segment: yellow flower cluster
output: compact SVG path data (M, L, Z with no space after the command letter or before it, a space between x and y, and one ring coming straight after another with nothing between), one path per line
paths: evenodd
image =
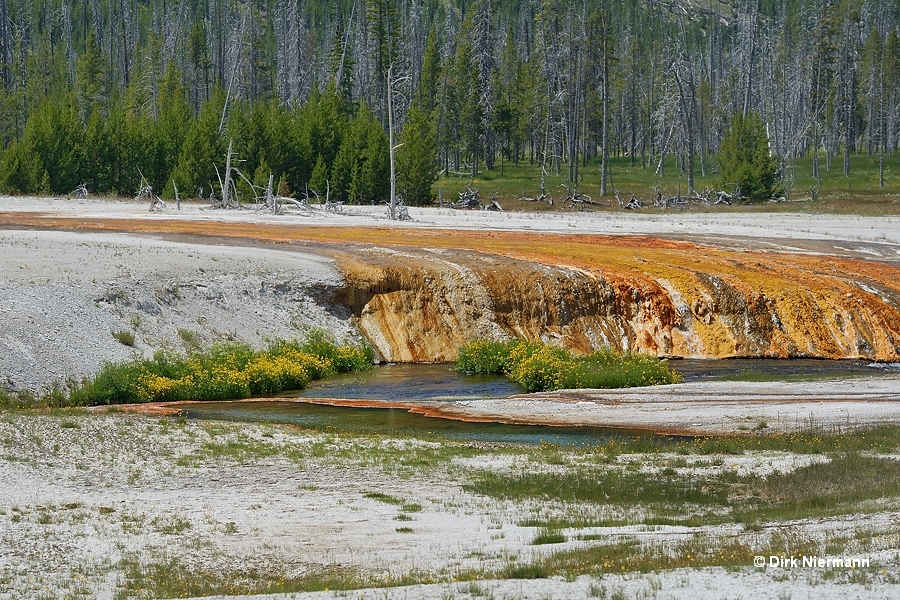
M138 395L142 401L166 401L196 399L219 399L245 397L254 394L269 394L288 389L299 389L305 387L311 379L325 377L333 372L331 360L293 349L287 349L275 354L266 352L242 359L236 355L223 355L212 361L193 357L185 362L185 369L188 373L176 379L147 372L141 374L138 381Z
M145 402L154 401L169 401L181 399L185 397L185 392L191 389L195 384L193 377L190 375L176 379L161 376L150 373L145 373L140 376L138 388L140 400Z
M509 374L510 379L518 382L530 391L559 389L563 371L570 367L571 360L565 351L547 345L541 346L530 344L518 344L510 352L510 363L512 367Z
M251 393L258 394L272 393L286 389L297 389L305 387L311 379L325 376L331 373L332 369L330 360L299 351L289 350L275 356L267 353L259 355L248 364L244 372L248 379Z

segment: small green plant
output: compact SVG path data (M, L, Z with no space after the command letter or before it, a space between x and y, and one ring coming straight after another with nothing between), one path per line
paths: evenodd
M569 539L562 533L560 531L548 528L542 528L532 541L531 545L540 545L564 543Z
M201 345L199 339L198 333L188 329L180 328L177 331L179 336L186 346L191 349L199 349Z
M362 495L366 498L373 499L387 504L396 505L404 505L404 501L396 497L386 494L380 492L376 492L367 492Z
M157 532L167 535L172 535L181 533L191 528L192 524L189 520L184 518L179 515L171 515L169 516L158 516L152 520L151 524ZM227 531L225 533L234 533Z
M135 343L135 337L134 333L128 330L119 330L112 333L113 337L119 342L124 345L131 347L133 347Z

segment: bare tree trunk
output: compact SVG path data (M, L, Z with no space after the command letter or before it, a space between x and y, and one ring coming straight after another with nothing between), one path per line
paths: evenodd
M223 206L227 208L229 206L231 185L231 162L232 156L233 140L230 140L226 158L226 165L224 181L221 185L222 201Z
M602 120L603 118L601 137L602 154L601 165L601 172L600 195L607 196L607 185L610 173L609 156L609 68L610 64L609 55L609 31L606 12L604 11L602 15L603 41L603 73L602 84L603 88L602 109Z

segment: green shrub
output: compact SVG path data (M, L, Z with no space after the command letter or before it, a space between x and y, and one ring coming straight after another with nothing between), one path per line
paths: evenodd
M274 353L286 348L298 350L312 355L331 360L334 371L339 373L369 369L374 361L374 352L369 345L357 346L346 344L339 345L336 340L325 331L316 329L311 331L304 343L288 342L277 340L271 345L269 351Z
M457 369L466 373L502 374L521 385L528 391L543 391L566 388L617 388L667 384L681 382L681 376L669 369L666 361L651 355L630 352L620 353L608 348L593 353L584 357L576 357L566 350L543 344L521 340L502 341L477 340L460 348Z
M629 352L618 353L606 348L585 357L574 359L574 365L563 374L561 388L584 388L607 389L669 384L681 382L681 377L669 369L667 362L652 355Z
M573 367L573 359L566 351L548 346L539 346L531 344L521 344L510 353L511 367L507 376L521 385L529 392L561 389L564 373Z
M204 352L196 352L186 356L163 350L157 351L151 359L137 359L124 363L106 363L95 377L73 387L67 400L68 405L101 405L184 400L221 400L273 394L286 390L303 388L312 380L326 377L338 371L362 370L371 367L371 350L332 343L321 333L315 333L305 342L277 340L264 351L255 350L246 344L230 343L215 344Z
M473 374L496 374L505 373L508 369L509 355L514 343L508 341L502 342L479 339L458 349L457 370Z

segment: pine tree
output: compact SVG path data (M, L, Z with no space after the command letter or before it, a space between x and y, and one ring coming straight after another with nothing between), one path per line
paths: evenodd
M324 157L319 153L307 185L310 190L316 192L323 200L328 190L328 169Z
M722 187L740 185L740 193L753 201L764 201L782 193L778 161L770 155L768 137L761 119L755 112L749 112L745 118L740 112L735 114L729 127L725 132L720 148L719 161Z
M75 93L70 93L59 102L48 98L41 105L29 118L24 135L24 141L34 149L44 167L49 174L49 191L59 194L69 193L82 182L82 166L85 162L84 127L76 112Z
M173 172L173 178L179 189L186 194L201 187L205 190L216 190L216 195L220 193L215 165L224 165L226 144L218 129L221 112L224 105L224 92L217 90L211 99L202 108L198 117L191 125L187 133L179 155L178 163Z
M437 178L438 170L436 132L429 114L415 104L410 108L400 139L402 145L397 151L397 184L398 190L408 204L418 206L432 204L434 200L432 187Z
M40 157L30 143L14 141L3 154L0 160L0 190L6 193L19 194L39 192L43 177L46 172Z

